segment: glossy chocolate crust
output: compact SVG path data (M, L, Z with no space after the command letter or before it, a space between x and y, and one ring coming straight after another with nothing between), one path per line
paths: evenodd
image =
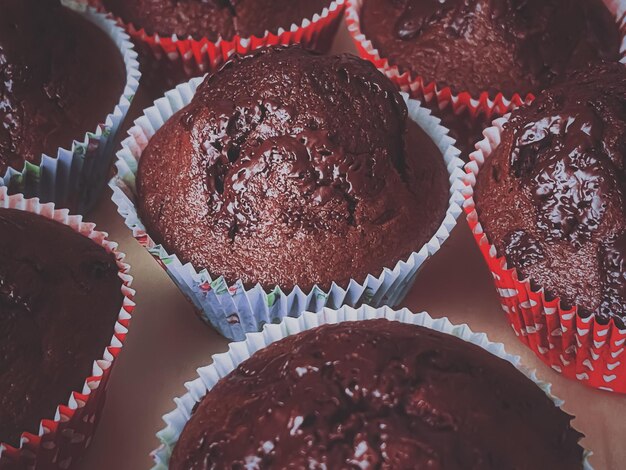
M19 445L19 436L24 432L38 433L40 419L53 419L58 405L67 403L72 391L81 391L85 380L91 374L93 361L100 358L114 333L114 327L123 299L115 258L100 246L66 226L41 216L13 209L0 209L0 441L15 446Z
M225 468L282 469L286 468L369 469L436 469L440 470L483 469L582 469L582 448L577 444L581 435L570 426L571 417L556 407L543 391L510 364L463 340L421 327L381 319L327 325L286 338L259 351L219 382L201 401L183 431L170 460L170 470Z
M514 113L503 134L501 143L479 172L475 195L478 213L485 232L511 266L517 268L523 277L529 277L535 286L545 288L550 296L559 296L567 306L577 305L584 317L593 312L603 324L613 317L623 329L626 317L626 70L620 63L591 69L574 76L571 81L543 92L531 105Z
M315 283L326 288L334 281L345 287L352 277L362 282L368 273L377 274L422 246L433 235L443 219L447 205L449 186L443 159L433 142L412 122L409 126L406 105L391 83L369 63L351 55L320 56L293 47L259 50L250 56L237 57L200 86L191 104L173 116L151 139L138 165L138 188L140 213L149 235L183 260L231 282L241 278L247 286L259 283L266 287L292 288L295 284L308 291Z
M423 77L426 83L436 81L439 86L449 86L456 92L469 91L474 97L485 90L492 95L502 91L508 98L514 93L536 92L565 77L568 70L599 58L615 61L618 57L620 38L615 20L600 0L364 0L361 15L362 31L384 57L404 71L410 71Z
M105 7L114 14L120 17L127 23L131 23L137 27L146 29L149 34L157 33L168 37L174 34L181 37L207 38L214 41L221 37L229 39L238 34L244 37L261 36L267 31L276 32L280 28L288 30L294 22L299 26L304 19L310 19L316 14L321 13L324 8L330 5L332 0L180 0L102 0Z
M124 63L120 52L106 34L93 24L61 5L58 0L1 0L0 5L0 124L0 177L10 166L21 171L25 160L39 165L42 153L56 158L59 146L70 150L74 139L82 141L86 132L94 131L114 109L123 91L125 79Z

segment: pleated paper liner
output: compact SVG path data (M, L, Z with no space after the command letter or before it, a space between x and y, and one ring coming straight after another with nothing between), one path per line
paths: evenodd
M592 314L586 318L580 315L576 306L566 309L559 298L547 299L543 288L533 289L529 279L520 279L516 269L509 268L504 257L498 256L496 248L483 231L473 197L477 176L482 166L499 144L504 125L509 119L505 116L494 121L493 126L484 131L485 138L477 144L477 150L470 155L470 161L465 168L464 208L469 226L490 270L505 313L519 339L536 353L540 359L555 370L572 379L578 380L592 387L626 394L626 357L624 353L626 338L626 330L619 329L612 320L606 325L600 324Z
M487 118L484 114L480 113L472 116L467 108L455 108L451 102L445 103L438 103L434 100L429 103L422 101L422 105L430 109L433 115L441 120L441 125L449 130L449 136L455 139L455 145L460 151L460 158L465 162L469 161L469 154L475 149L475 143L483 138L482 132L491 125L493 118L498 117L495 112L491 118Z
M57 206L70 208L77 213L86 213L94 206L107 182L114 152L114 141L119 128L127 113L138 86L140 75L136 52L128 36L111 18L97 12L92 8L82 7L71 4L73 8L80 12L83 17L104 31L116 45L123 57L126 72L124 89L118 103L108 116L102 116L102 121L93 132L86 132L81 140L68 141L69 149L59 147L56 156L42 155L41 163L37 166L27 161L21 171L9 168L5 174L0 176L0 186L7 186L11 194L22 193L27 197L37 197L43 202L54 202Z
M229 286L222 277L213 277L205 270L199 270L190 264L183 264L175 254L169 253L148 235L137 211L136 174L138 162L151 137L172 115L190 102L202 78L196 78L166 93L135 122L117 155L117 174L110 183L113 193L113 200L136 240L149 251L167 272L176 284L195 306L201 318L224 336L231 339L243 339L246 333L261 330L264 324L279 322L286 316L296 316L305 310L318 311L325 306L337 308L344 304L356 306L364 303L375 306L399 304L410 288L422 264L439 249L448 237L460 213L463 198L459 191L463 183L462 161L452 139L447 136L447 130L439 125L439 120L430 115L430 111L420 106L419 102L403 97L408 104L409 115L429 136L441 151L449 174L450 192L448 209L439 228L427 244L407 258L368 276L365 280L351 280L346 287L333 283L328 291L315 286L308 292L297 286L289 292L283 292L278 286L267 291L259 284L247 290L240 280Z
M81 215L69 215L68 209L56 209L53 203L42 204L38 199L26 199L22 194L8 196L6 188L0 188L0 207L17 209L37 214L64 224L100 245L115 256L119 270L118 276L122 281L121 291L124 297L117 321L111 334L112 338L102 357L94 361L91 375L86 377L83 388L68 394L68 402L59 404L54 416L42 417L37 435L25 431L21 436L19 448L0 443L0 468L59 469L68 469L72 462L78 459L89 444L94 433L104 404L106 388L112 368L125 340L134 307L133 297L135 292L130 288L132 278L129 274L130 266L124 263L125 255L117 250L117 244L107 239L107 233L95 231L95 224L84 222ZM45 243L44 236L41 243Z
M426 80L417 74L408 71L402 72L397 66L393 65L384 57L378 51L362 31L360 24L360 16L363 0L346 0L346 23L350 34L361 57L370 61L403 91L408 93L413 97L424 100L429 103L434 100L442 108L451 103L455 111L465 108L469 109L471 116L482 113L489 119L503 115L515 108L534 99L534 95L530 93L525 96L515 93L510 96L506 96L502 93L497 93L492 99L487 91L481 93L477 96L473 95L466 91L456 93L449 87L438 86L436 82ZM622 33L622 40L620 51L623 62L626 55L626 20L623 6L612 0L607 0L607 6L616 16L616 20Z
M337 310L326 308L318 313L305 312L298 318L286 318L279 324L267 324L261 332L248 334L244 341L230 344L227 353L213 355L213 364L198 369L198 378L185 384L188 392L184 395L175 399L176 408L162 417L167 426L156 434L161 446L152 453L155 463L153 470L167 470L172 452L186 424L192 415L194 408L219 380L226 376L254 353L276 341L325 324L333 324L348 321L365 321L381 318L424 327L456 337L480 347L492 354L510 363L541 388L557 407L562 407L564 402L551 394L551 385L538 379L534 370L527 369L521 362L519 357L508 354L501 343L492 343L484 333L475 333L466 325L454 325L446 318L434 319L424 312L415 314L406 309L395 311L388 307L376 308L365 306L355 309L345 306ZM589 459L591 452L585 450L582 464L585 470L592 469Z
M151 87L162 92L194 77L201 76L206 73L215 71L235 53L244 54L259 48L267 46L300 44L305 48L324 52L329 49L342 18L342 14L345 6L345 0L335 0L320 12L286 28L280 28L276 31L267 31L261 36L244 37L237 35L231 38L220 37L215 41L211 41L207 38L179 37L175 35L165 37L158 34L149 34L145 29L131 23L126 24L121 18L117 18L118 23L123 26L136 44L145 64L144 74L148 73L150 80L158 83L151 83Z

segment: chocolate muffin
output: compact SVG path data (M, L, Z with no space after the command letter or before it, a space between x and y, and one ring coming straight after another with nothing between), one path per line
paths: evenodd
M58 405L67 403L72 391L81 391L85 380L91 373L94 360L100 359L113 334L116 321L123 301L122 284L114 256L88 238L62 224L32 213L11 209L0 209L0 333L0 442L18 447L20 435L24 432L38 433L40 419L53 419Z
M56 158L58 147L70 149L74 139L82 141L86 132L94 131L99 123L103 123L118 102L125 85L125 66L120 52L104 31L74 12L62 6L58 0L3 0L0 4L0 120L3 124L0 128L0 175L4 175L9 166L21 172L25 161L39 165L43 153Z
M514 112L503 133L500 144L479 172L475 193L476 206L483 229L501 256L505 256L510 267L516 268L522 278L530 278L534 286L544 288L549 297L559 296L565 306L578 306L580 314L587 316L593 313L602 324L613 318L620 328L624 328L626 316L626 70L621 63L596 67L574 75L571 81L546 90L529 106Z
M505 95L535 93L553 83L563 79L572 68L597 59L618 60L620 37L616 22L601 0L363 0L361 15L361 29L380 54L403 71L409 71L424 78L425 83L434 81L440 86L449 86L456 93L467 91L475 97L485 90L491 95L501 92Z
M536 468L569 469L582 468L583 452L577 441L582 436L570 426L571 417L556 407L543 391L510 364L479 347L449 335L412 325L380 319L323 326L278 341L260 350L215 385L199 403L183 431L170 459L169 469L250 468L351 468L524 469Z
M279 286L288 290L297 285L306 290L316 284L327 289L333 281L345 287L351 278L361 281L370 273L377 274L422 247L434 234L445 216L449 191L448 176L442 156L430 138L408 118L405 103L389 81L369 63L351 55L319 56L296 47L259 50L248 56L236 57L202 83L191 103L168 120L150 140L139 161L137 185L139 213L151 237L182 260L232 282L241 279L245 285Z
M104 7L126 23L130 23L139 28L143 28L150 34L158 34L164 36L176 35L182 38L190 36L197 39L205 37L214 42L220 37L229 39L236 35L247 37L254 35L260 37L267 31L275 32L280 28L288 30L294 23L299 25L306 18L310 19L330 5L331 0L207 0L203 1L193 0L102 0Z

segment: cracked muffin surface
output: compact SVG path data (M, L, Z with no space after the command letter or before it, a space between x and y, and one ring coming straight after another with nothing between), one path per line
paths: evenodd
M170 252L199 269L206 268L212 276L223 276L229 283L241 278L245 285L279 286L283 288L320 286L329 287L333 281L345 287L351 278L362 282L368 273L378 275L384 267L391 267L427 242L441 224L446 210L449 191L448 175L441 153L429 137L408 117L405 103L389 81L369 63L350 55L320 56L293 47L261 50L248 56L237 57L203 82L190 104L170 118L151 139L138 164L138 190L140 214L149 234Z
M476 469L582 469L583 452L577 441L582 436L570 426L571 416L556 407L540 388L509 363L489 353L480 347L449 335L418 326L382 319L321 326L280 340L258 351L215 385L196 406L175 447L169 469L250 468L261 469L311 468L318 469L430 469L447 470Z

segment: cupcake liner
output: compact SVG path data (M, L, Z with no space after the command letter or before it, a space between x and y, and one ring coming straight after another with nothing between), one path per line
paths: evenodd
M424 261L436 252L448 237L461 211L462 195L459 191L463 184L462 160L458 158L459 152L453 145L454 141L446 135L448 130L438 125L439 120L431 116L429 110L422 108L418 102L403 96L408 105L409 115L432 139L441 151L449 174L450 196L448 207L443 222L427 244L391 268L386 268L380 273L371 274L362 282L352 279L344 289L335 283L326 291L316 286L307 292L297 286L290 292L284 292L278 287L267 291L259 284L247 290L241 281L228 285L222 277L212 278L206 270L198 270L189 263L184 265L175 254L170 254L148 235L137 211L135 178L139 160L151 137L172 115L190 102L202 78L196 78L166 93L135 122L117 155L117 175L109 182L113 192L113 200L136 240L150 252L199 311L200 317L228 339L243 339L246 332L259 331L267 322L278 322L287 316L297 316L305 310L317 311L326 306L336 308L344 304L355 306L365 303L375 306L396 305L401 302Z
M101 358L94 361L91 375L86 378L82 390L70 392L67 403L58 404L54 417L42 419L37 434L25 432L21 435L19 449L0 442L0 468L59 469L68 469L73 460L78 459L89 444L97 426L100 413L104 404L109 377L116 358L123 346L135 305L133 301L134 291L130 287L133 278L128 274L131 267L123 262L125 255L117 250L117 244L106 239L108 234L95 230L95 224L84 222L81 215L69 215L68 209L56 209L53 203L42 204L38 199L26 199L22 194L8 196L7 188L3 187L0 191L0 207L17 209L37 214L64 224L94 241L116 257L120 278L123 284L121 288L124 298L112 336L110 344L105 350Z
M534 95L530 93L524 97L517 93L507 97L502 93L497 93L492 99L487 91L483 92L478 96L473 96L467 91L456 93L449 87L439 87L435 81L429 81L418 75L408 71L402 72L397 66L393 65L384 57L379 52L361 30L360 23L360 16L363 0L346 0L346 9L345 14L348 30L361 57L370 61L403 91L408 93L412 96L429 102L434 99L442 106L451 101L455 110L467 107L473 116L478 113L484 113L490 119L494 113L501 116L515 108L534 99ZM626 19L618 8L622 8L612 0L608 0L607 6L616 16L616 20L622 33L622 41L620 49L622 62L626 62Z
M356 310L350 307L345 306L336 311L325 307L320 313L305 312L298 318L286 318L278 325L266 325L262 332L247 334L245 341L230 344L227 353L213 355L213 364L198 369L198 378L185 384L188 393L174 400L176 408L162 417L167 426L156 434L161 444L152 454L155 464L152 470L166 470L173 450L187 422L190 418L197 403L223 378L254 353L276 341L325 324L334 324L347 321L364 321L382 318L393 321L422 326L440 332L445 333L481 347L490 353L510 363L541 388L557 407L562 407L564 402L551 394L551 384L544 382L537 378L536 372L525 367L519 357L506 353L503 344L490 342L484 333L474 333L466 324L454 325L446 318L434 319L425 312L415 314L406 309L395 311L388 307L378 308L363 306ZM593 469L588 459L592 452L584 450L583 468L587 470Z
M160 75L158 79L165 79L169 88L189 79L214 71L235 53L244 54L259 48L267 46L299 44L306 48L324 52L329 49L338 27L341 21L345 0L334 0L330 5L311 18L303 19L300 24L292 24L288 29L280 28L275 32L266 31L262 36L243 37L236 34L231 40L220 37L215 41L211 41L207 38L180 37L173 35L168 37L147 33L145 29L131 23L126 24L121 18L117 18L118 23L126 29L142 55L151 61L150 66Z
M505 313L519 339L534 351L540 359L555 370L569 378L576 379L592 387L626 394L626 358L623 354L626 340L626 329L619 329L612 319L605 325L600 324L592 314L586 318L579 315L577 306L565 309L560 298L547 299L543 288L532 290L530 279L521 279L516 269L508 267L506 260L503 256L498 256L496 248L489 240L480 223L473 196L478 173L486 160L499 145L504 124L508 121L509 115L494 121L493 126L485 130L483 140L478 143L465 168L464 208L469 226L490 270Z
M90 7L72 5L73 9L80 12L83 17L104 31L116 45L123 57L126 71L125 87L118 103L110 114L106 116L93 132L86 132L82 140L73 140L70 149L58 148L56 158L44 154L38 166L27 161L21 171L10 168L0 179L0 186L7 186L11 194L22 193L27 197L37 197L43 202L53 202L59 206L71 208L73 212L85 213L93 207L106 184L109 174L114 148L114 141L119 128L127 113L138 86L140 75L136 52L128 36L111 18L97 12Z

